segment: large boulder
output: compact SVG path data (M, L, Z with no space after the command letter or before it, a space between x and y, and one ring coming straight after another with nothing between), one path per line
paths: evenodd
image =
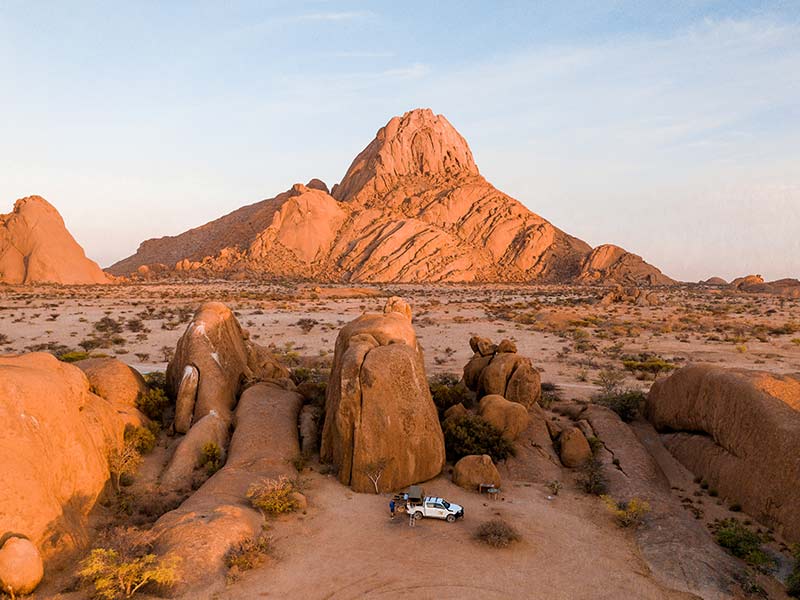
M33 353L16 356L0 356L0 450L3 460L0 467L0 533L10 533L30 539L46 558L60 551L81 547L87 542L86 518L109 479L107 455L111 448L122 443L124 422L109 402L91 392L89 381L83 371L46 353Z
M525 407L530 407L537 403L541 397L541 381L539 373L533 366L529 358L517 354L515 343L503 339L497 347L485 338L472 337L470 345L476 353L464 367L463 380L468 389L477 393L478 398L488 395L499 395L510 401L519 403ZM483 354L491 349L492 354Z
M28 539L16 537L9 537L0 549L0 590L10 594L12 598L16 595L31 594L38 585L44 574L42 557L35 545Z
M204 447L208 444L213 444L220 449L223 459L229 438L229 422L219 416L213 409L212 411L199 420L179 442L166 467L160 482L162 488L169 490L190 490L195 471L201 464Z
M200 307L178 342L174 356L167 368L167 381L171 394L180 400L176 407L176 432L185 433L189 427L213 410L224 419L229 420L243 382L250 380L266 380L288 377L288 371L274 360L267 350L251 343L233 313L227 306L218 302L209 302Z
M140 373L120 360L113 358L91 358L73 363L85 373L95 393L108 401L126 422L134 426L141 426L147 423L147 419L136 407L136 402L139 396L147 392L147 385Z
M690 471L703 478L724 497L734 500L749 514L778 531L791 541L800 541L800 513L797 509L797 493L800 488L800 379L765 372L723 368L709 365L690 365L653 384L646 403L646 415L658 431L662 432L665 445Z
M498 488L501 487L501 477L490 456L486 455L469 455L462 458L455 464L453 472L453 482L461 487L475 491L477 490L480 484L490 484Z
M323 430L321 458L335 465L340 482L362 493L375 489L366 472L376 464L385 463L385 469L380 481L381 490L396 489L437 476L445 463L444 440L436 409L431 397L425 372L422 350L417 341L407 303L391 298L383 314L365 314L345 326L337 337L332 370L326 394L326 415Z
M494 395L483 396L479 404L479 415L500 430L508 440L513 441L529 426L530 420L527 409L519 403L509 401L499 395Z

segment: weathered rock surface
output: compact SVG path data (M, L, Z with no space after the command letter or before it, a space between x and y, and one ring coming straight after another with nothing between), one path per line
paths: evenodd
M474 337L469 342L475 353L472 359L464 366L463 379L468 389L477 393L478 398L488 395L499 395L509 401L518 403L527 408L537 403L541 397L541 377L529 359L516 353L516 346L510 340L503 340L497 347L487 339Z
M431 397L425 372L422 350L417 341L407 303L390 298L385 314L365 314L345 326L337 337L332 369L326 395L326 410L321 449L322 460L331 462L337 470L340 482L360 492L375 490L365 471L373 464L384 460L387 466L380 482L381 490L392 490L435 477L441 470L445 461L443 436L436 409Z
M765 282L758 277L754 278L752 276L741 281L737 280L736 284L730 284L742 292L778 295L791 298L800 298L800 280L792 278L787 278L769 282Z
M75 284L105 284L111 281L96 263L87 258L83 250L68 231L60 214L50 203L38 196L30 196L17 201L12 212L8 214L0 214L0 283L19 284L46 283Z
M775 529L791 541L800 541L800 514L797 510L797 491L800 487L800 379L763 372L723 368L705 365L690 365L653 384L647 400L646 414L657 430L664 432L664 444L689 470L705 479L724 497L735 499L746 512Z
M223 461L229 438L229 422L218 415L216 411L212 410L193 425L186 435L178 443L161 477L161 487L167 490L186 490L190 489L195 470L200 466L204 445L212 443L220 448Z
M730 283L730 287L737 289L754 285L764 284L762 283L766 282L760 274L752 274L736 278Z
M608 306L615 303L624 303L635 304L639 306L657 306L662 302L657 292L643 290L634 286L624 287L618 284L601 298L600 304L604 306Z
M509 401L499 395L486 395L479 402L479 415L500 430L508 440L515 441L519 436L529 425L530 420L527 409L520 403Z
M16 537L9 537L0 549L0 589L11 595L23 595L32 593L41 581L44 571L42 558L36 546L28 539Z
M59 361L50 354L34 353L17 356L0 356L0 446L0 452L4 458L0 465L0 532L25 536L35 544L46 558L60 551L83 546L86 542L86 517L109 479L107 453L114 445L122 443L124 421L109 402L91 392L89 380L79 368Z
M720 277L715 276L707 279L701 282L699 282L708 285L721 286L725 286L729 283L724 279Z
M185 433L189 427L214 409L222 419L229 420L243 381L251 380L266 380L288 377L288 371L274 360L266 350L250 342L230 309L220 302L209 302L199 308L177 345L173 359L168 363L167 382L172 394L180 400L176 408L176 432ZM196 390L196 396L192 402L192 390ZM196 377L192 369L197 371Z
M486 455L470 455L462 458L455 464L453 472L453 482L461 487L477 492L479 484L491 484L498 488L501 487L502 481L499 473L490 456Z
M594 248L582 262L578 281L590 283L595 282L615 282L621 284L646 285L671 285L677 283L672 279L666 276L660 270L644 261L640 256L629 252L618 246L607 244Z
M146 424L148 420L136 407L136 402L139 395L147 392L147 386L144 379L139 372L116 358L91 358L73 363L85 373L92 387L98 395L107 400L121 416L126 423L137 427Z
M619 501L628 501L635 497L648 501L651 509L644 524L635 530L636 541L654 578L667 587L709 600L724 600L745 596L734 594L736 584L735 578L741 570L740 564L717 545L705 527L682 508L677 497L672 494L669 481L654 455L658 453L660 442L656 433L644 423L635 431L608 408L590 404L583 414L605 446L598 453L609 481L609 494Z
M210 585L224 585L224 566L223 557L233 544L262 533L263 516L251 507L246 495L248 487L259 479L294 475L294 470L289 461L300 452L297 424L303 396L273 383L257 383L243 391L235 412L234 429L225 466L210 478L178 508L162 516L153 527L157 537L156 549L160 554L180 557L179 574L182 581L176 593L204 590L210 596Z
M445 118L423 108L393 118L377 132L375 139L355 158L340 184L334 186L330 194L318 179L237 211L181 235L144 241L136 254L110 267L112 273L126 275L151 264L176 265L176 270L198 276L265 274L334 281L371 282L568 281L577 277L592 249L584 242L567 234L492 186L480 174L465 140ZM599 277L635 274L637 279L668 281L658 270L622 250L625 255L605 266Z

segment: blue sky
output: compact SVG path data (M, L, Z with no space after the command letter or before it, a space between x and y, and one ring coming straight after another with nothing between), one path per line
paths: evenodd
M0 0L0 212L7 212L16 198L39 193L58 207L76 238L104 266L134 252L142 239L177 233L318 176L331 185L341 179L351 160L391 116L422 105L446 115L467 140L486 179L560 227L594 245L613 242L643 256L672 276L686 280L758 272L769 278L800 275L800 2L261 2L43 2Z

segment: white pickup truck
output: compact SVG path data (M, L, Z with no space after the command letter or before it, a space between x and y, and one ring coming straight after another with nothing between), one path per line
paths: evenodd
M416 519L420 519L426 517L443 519L451 523L464 516L464 509L459 505L448 502L442 498L436 497L426 497L421 502L413 503L409 501L406 507L406 512L411 515Z

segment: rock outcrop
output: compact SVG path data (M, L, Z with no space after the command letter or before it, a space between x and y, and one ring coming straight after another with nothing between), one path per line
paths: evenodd
M711 277L705 280L700 282L702 284L716 286L725 286L729 283L724 279L720 277L714 276L716 277Z
M360 492L375 491L367 473L376 465L382 463L386 466L380 481L380 490L393 490L434 477L439 474L445 462L444 441L435 406L431 397L425 372L422 350L417 341L408 305L396 298L388 300L384 314L365 314L346 325L337 337L331 374L326 394L326 412L322 438L321 459L334 464L341 482Z
M224 556L232 546L244 540L257 537L261 533L264 520L262 515L251 506L246 496L249 486L261 478L292 477L295 472L289 461L300 452L297 425L303 397L272 382L261 382L247 388L242 394L235 411L234 430L224 467L210 478L178 508L162 516L152 529L157 537L156 548L160 554L180 558L178 565L180 582L176 593L187 593L191 591L209 593L209 586L224 580Z
M16 201L12 213L0 215L0 283L17 284L49 283L68 284L105 284L111 281L96 263L87 258L83 250L68 231L60 214L50 203L38 196L31 196Z
M606 244L594 248L582 262L578 281L590 283L597 282L617 283L631 285L674 285L676 281L663 274L660 270L644 261L641 257L612 244Z
M181 235L143 241L136 254L110 267L110 272L125 276L145 266L149 277L151 265L174 265L173 272L198 276L283 276L343 282L573 281L593 250L584 242L569 235L492 186L480 174L466 141L444 117L420 108L394 118L378 131L374 140L356 157L341 182L330 191L319 179L300 184L277 196L243 208ZM672 281L634 255L624 253L601 270L592 270L589 278L627 275L639 281ZM597 256L590 264L599 265L602 261Z
M734 500L749 514L780 532L791 541L800 541L800 515L797 510L797 491L800 487L800 379L757 371L738 370L702 365L691 365L677 371L669 377L655 382L648 396L646 407L647 417L663 435L665 445L690 471L703 478L724 497Z
M167 368L167 383L172 395L177 398L175 430L180 433L186 433L192 425L213 411L224 420L229 421L243 382L250 380L267 380L288 377L288 371L274 360L267 350L251 342L231 310L220 302L209 302L200 307L177 344L176 351Z
M136 407L136 402L140 394L144 394L148 391L145 380L137 371L116 358L90 358L75 363L86 375L95 393L109 402L125 422L135 427L145 425L148 420Z
M738 289L754 285L763 284L765 281L760 274L752 274L736 278L729 284L731 288Z
M600 306L609 306L616 303L623 303L634 304L638 306L657 306L662 303L659 296L656 292L643 290L635 286L622 287L624 286L617 284L613 289L605 293L600 300Z
M515 441L524 430L529 426L530 420L527 409L521 403L509 401L499 395L487 395L480 399L478 414L498 429L510 441Z
M528 358L517 354L515 345L510 340L502 340L499 345L494 345L487 338L473 337L470 341L470 345L474 352L473 358L464 366L463 380L469 390L476 392L478 398L488 395L499 395L509 401L518 403L528 408L537 403L541 397L541 386L540 375Z
M0 452L4 458L0 466L0 532L26 537L38 547L45 559L61 551L83 547L87 541L86 518L109 479L107 456L110 449L122 443L124 422L110 402L90 392L90 382L79 368L59 361L50 354L34 353L17 356L0 356L0 420L3 424L0 434Z
M800 298L800 280L792 278L786 278L774 281L766 282L758 276L751 276L742 280L737 280L731 285L740 291L751 293L769 294L792 298Z

